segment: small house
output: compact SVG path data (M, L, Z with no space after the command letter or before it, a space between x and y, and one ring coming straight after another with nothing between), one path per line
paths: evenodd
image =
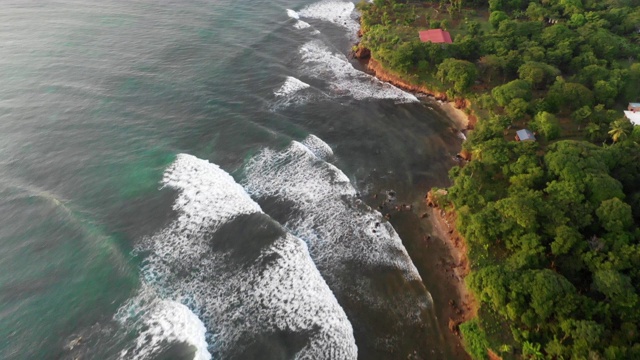
M428 30L419 31L419 35L421 42L444 43L450 44L452 41L450 33L441 29L432 29Z
M640 125L640 111L624 111L625 117L629 119L632 124L636 125Z
M629 103L627 111L635 112L640 111L640 103Z
M640 125L640 103L629 103L628 107L626 111L624 111L625 117L629 119L632 124L636 125Z
M516 141L536 141L536 139L534 135L530 130L526 129L521 129L516 132L516 136L515 137Z

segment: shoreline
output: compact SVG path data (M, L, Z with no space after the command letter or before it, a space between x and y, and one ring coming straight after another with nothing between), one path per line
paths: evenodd
M455 220L455 215L447 212L431 202L427 199L428 212L433 234L443 241L444 245L453 259L453 263L445 267L445 271L451 273L452 283L456 289L458 302L452 305L455 309L456 316L451 318L449 325L449 330L459 335L457 327L462 323L472 319L477 315L478 305L476 300L463 281L470 272L470 267L467 255L467 246L465 240L457 231L454 224Z
M446 306L442 304L435 310L441 327L444 331L448 330L447 336L449 344L453 350L463 348L464 358L471 358L464 348L464 343L459 330L459 325L477 316L478 306L477 301L467 287L464 281L470 270L467 254L466 243L455 228L455 214L446 212L430 200L431 190L430 188L423 204L427 205L427 210L421 217L431 231L423 231L423 238L432 241L439 239L443 248L452 261L443 260L430 264L425 264L444 284L452 293L447 293L449 300ZM477 118L472 114L465 112L471 105L469 100L460 98L450 102L445 93L432 90L427 87L413 84L386 69L377 61L371 57L368 49L360 47L353 55L355 59L359 60L370 74L382 81L414 94L423 94L437 101L441 109L460 131L470 130L474 128Z
M450 120L457 126L459 130L472 130L477 120L473 114L467 114L464 110L469 108L471 104L469 100L460 98L450 101L445 93L433 90L425 86L413 84L405 80L399 75L385 69L383 65L373 58L365 51L363 56L358 56L358 52L354 53L354 57L363 63L368 72L379 80L388 83L401 89L416 94L422 94L434 99L441 105L440 107Z

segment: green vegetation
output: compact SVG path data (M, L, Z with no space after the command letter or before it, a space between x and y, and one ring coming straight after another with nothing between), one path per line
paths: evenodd
M465 342L465 347L472 356L476 359L480 359L484 360L489 358L488 357L486 349L488 348L489 344L485 336L485 334L480 328L477 319L474 319L460 325L460 330Z
M500 132L483 142L480 155L463 168L455 167L450 171L455 184L449 189L448 197L458 213L457 229L465 236L471 249L469 256L473 270L466 281L483 305L487 306L509 325L513 340L509 345L525 353L525 344L537 346L549 358L584 358L623 359L640 358L640 338L638 332L640 300L638 288L640 281L640 231L636 225L640 217L640 156L639 137L635 136L606 147L600 147L583 141L565 140L550 144L543 154L538 143L505 141Z
M392 0L375 0L373 4L359 3L364 34L361 45L371 49L372 57L386 68L413 82L454 97L468 98L479 121L463 147L473 160L449 171L453 183L443 201L457 212L457 228L467 241L472 272L466 282L481 303L478 318L460 326L468 352L476 359L487 358L486 348L506 358L531 359L640 359L640 144L640 130L623 117L622 110L629 101L640 101L640 7L640 0L502 0L476 1L448 0L404 3ZM417 30L440 27L451 32L454 44L420 43ZM514 128L526 126L537 132L539 142L513 142Z

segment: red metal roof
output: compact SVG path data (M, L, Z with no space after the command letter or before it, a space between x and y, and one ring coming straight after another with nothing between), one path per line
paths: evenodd
M452 43L450 33L441 29L431 29L429 30L419 31L420 40L423 42L444 43Z

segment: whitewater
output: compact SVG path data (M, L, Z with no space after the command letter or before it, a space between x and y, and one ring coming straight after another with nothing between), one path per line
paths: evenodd
M180 340L174 327L185 328L187 322L194 323L196 314L203 324L198 331L191 331L193 339L185 339L191 344L195 345L202 359L206 358L208 349L218 358L241 358L251 353L256 341L275 332L300 337L303 345L295 351L295 358L355 359L357 351L350 323L313 263L303 242L286 231L262 212L260 208L234 179L216 165L186 154L181 154L165 173L162 185L180 192L172 208L179 213L178 218L167 228L147 239L136 250L147 253L142 270L144 283L156 290L162 300L150 302L152 307L143 322L151 329L142 332L135 348L123 355L146 359L160 341L170 342ZM204 326L208 332L209 346L203 349L202 330ZM128 303L119 313L126 314L133 305ZM176 306L175 302L189 306L191 314L183 307ZM128 317L120 315L121 321L126 324ZM161 328L166 323L169 330ZM142 339L153 339L150 343Z
M432 246L425 252L411 235L418 226L417 213L407 211L389 220L377 209L393 189L397 203L420 204L424 189L447 184L446 174L460 141L449 129L450 122L412 95L375 79L348 55L359 23L354 3L346 0L252 2L243 0L125 1L62 0L53 2L3 2L0 73L0 254L0 359L181 359L343 359L448 358L433 310L447 301L422 265L437 262L440 255Z

